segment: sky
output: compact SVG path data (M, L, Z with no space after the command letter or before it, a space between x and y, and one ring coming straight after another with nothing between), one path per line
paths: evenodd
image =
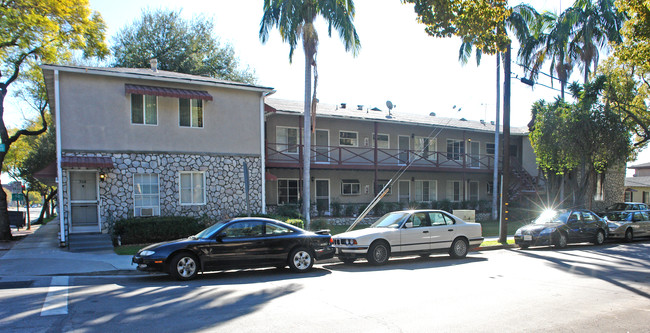
M356 57L346 51L335 31L330 38L322 21L317 21L319 44L317 59L319 78L317 95L321 103L359 105L387 110L386 101L390 100L395 106L393 112L428 114L433 111L439 116L491 121L496 117L496 61L494 56L484 55L478 67L473 57L464 67L458 62L459 38L434 38L424 33L424 26L418 23L412 5L402 4L400 0L356 0L355 24L361 43L361 49ZM141 10L162 8L181 10L182 16L188 19L198 14L213 18L215 26L214 33L222 42L232 45L242 65L254 69L260 85L272 87L277 91L271 97L301 101L304 95L304 57L300 44L294 53L293 61L289 62L289 46L281 41L277 28L271 31L269 40L263 45L259 38L259 26L263 10L263 0L216 1L196 0L90 0L91 9L100 13L107 24L107 39L110 44L115 33L141 16ZM537 99L553 100L559 95L559 91L536 85L532 88L515 79L524 75L522 67L513 62L512 69L511 126L525 126L530 120L530 107ZM570 0L511 0L510 6L528 2L539 11L559 12L571 4ZM538 83L558 88L558 82L551 83L550 78L540 74ZM650 151L646 150L634 164L650 162ZM576 70L571 80L580 80L580 71ZM517 51L516 44L513 48L513 58ZM548 64L542 68L548 73Z

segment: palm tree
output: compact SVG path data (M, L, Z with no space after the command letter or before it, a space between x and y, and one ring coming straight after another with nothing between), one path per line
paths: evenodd
M561 86L561 97L563 100L565 96L564 92L569 78L573 69L573 60L576 56L570 52L573 50L569 48L569 40L572 30L572 21L567 17L569 12L565 11L563 14L559 15L549 12L545 12L538 16L534 23L531 25L530 36L522 41L518 57L525 67L531 79L535 80L543 64L550 59L550 72L556 74Z
M270 31L273 27L277 27L283 41L289 43L290 49L289 57L290 63L299 40L302 40L305 62L305 77L303 143L303 212L307 228L310 224L310 177L311 147L312 117L315 112L317 101L315 97L312 104L311 87L312 66L316 67L316 56L318 44L318 35L313 22L320 14L328 24L328 35L331 36L332 28L338 31L339 35L345 46L346 51L351 51L355 57L360 49L360 41L354 25L355 8L353 0L264 0L264 11L260 26L259 36L263 44L268 40ZM317 80L314 84L314 97L316 94L315 88Z
M619 32L622 27L624 15L618 11L614 4L614 0L596 0L595 4L593 0L576 0L572 8L567 9L574 30L569 46L573 50L571 53L576 55L580 62L580 66L584 76L584 83L588 82L590 73L596 70L600 55L599 50L608 46L608 42L618 43L622 41L621 36Z

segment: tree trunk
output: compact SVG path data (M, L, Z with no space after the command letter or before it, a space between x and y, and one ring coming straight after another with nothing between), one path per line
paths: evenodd
M305 48L305 81L304 104L303 143L303 195L302 199L303 203L303 213L305 221L305 228L310 229L310 185L311 141L311 66L313 55L309 49L310 48Z
M0 241L9 241L13 240L13 237L11 231L9 222L8 205L6 192L2 188L0 191ZM2 160L4 157L4 153L0 153L2 156ZM0 187L2 184L0 180Z

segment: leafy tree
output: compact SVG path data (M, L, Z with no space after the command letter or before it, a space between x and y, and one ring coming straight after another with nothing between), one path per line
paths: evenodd
M530 134L531 143L535 151L538 165L551 180L555 175L568 174L571 187L576 199L574 204L583 205L590 203L589 195L593 192L598 174L604 173L612 167L622 164L631 156L633 148L629 130L626 124L608 103L604 103L600 97L602 91L605 87L607 78L600 75L594 82L583 85L574 84L569 88L578 102L568 103L562 99L558 99L553 103L549 104L542 101L535 103L536 123Z
M86 57L107 55L108 51L104 41L105 25L99 14L90 12L87 0L29 0L0 2L0 72L0 138L6 149L0 152L0 165L4 166L4 160L12 145L23 136L39 135L48 129L44 110L40 115L41 128L36 130L20 129L10 135L4 122L4 99L9 91L9 87L17 81L26 67L37 62L54 62L60 56L70 55L74 50L81 50ZM7 210L7 199L5 191L0 191L0 240L12 240Z
M328 24L328 33L331 37L332 28L338 31L339 35L345 46L346 51L351 51L355 56L360 48L360 41L353 22L355 14L354 2L350 0L345 1L333 0L307 0L303 1L281 0L264 0L264 10L259 35L263 44L268 40L270 31L273 27L277 27L283 41L289 43L290 49L289 57L290 63L297 44L301 39L305 58L304 130L303 185L303 210L308 229L310 221L310 192L311 130L305 130L314 127L311 118L315 118L316 102L317 72L316 57L318 42L318 35L313 22L320 14ZM312 83L311 85L312 65L315 73L313 99L311 95Z
M211 77L225 80L249 83L253 84L256 80L254 71L247 68L241 69L233 47L228 44L222 45L217 37L213 36L214 24L212 19L201 16L194 17L190 20L182 19L180 11L160 9L156 10L143 10L141 17L123 28L115 35L111 49L114 57L114 66L134 68L150 68L150 59L154 58L158 59L158 68L164 70Z

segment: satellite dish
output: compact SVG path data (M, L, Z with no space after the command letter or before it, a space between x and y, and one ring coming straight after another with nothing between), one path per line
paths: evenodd
M394 107L393 103L389 100L387 102L386 100L386 105L390 111L391 110L393 109L391 108L395 108Z

